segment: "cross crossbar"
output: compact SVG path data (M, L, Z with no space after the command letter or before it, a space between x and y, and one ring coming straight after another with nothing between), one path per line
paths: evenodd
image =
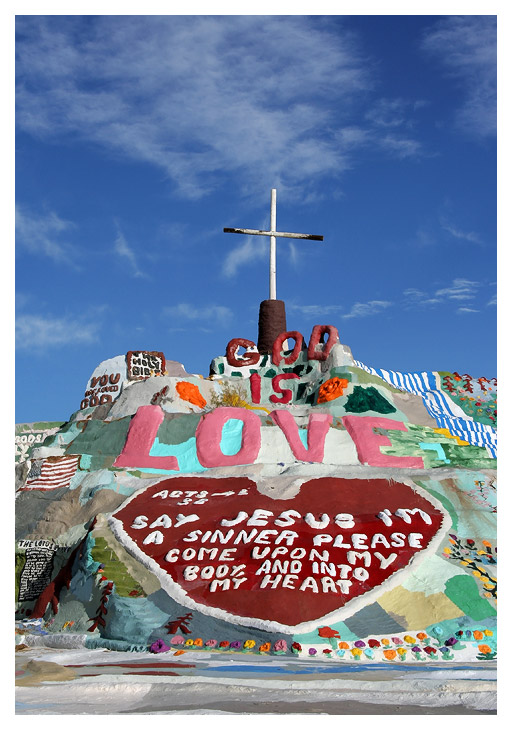
M269 286L269 299L276 299L276 238L286 238L308 240L323 241L324 237L320 235L285 232L278 232L276 229L276 189L272 189L271 194L270 217L270 228L272 229L267 231L258 229L238 228L223 228L224 232L251 235L268 236L270 240Z

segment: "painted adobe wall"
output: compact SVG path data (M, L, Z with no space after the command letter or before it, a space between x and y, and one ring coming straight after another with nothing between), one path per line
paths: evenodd
M308 344L298 332L282 333L271 354L261 357L250 340L231 340L224 357L212 361L209 379L188 375L179 363L166 361L163 353L130 353L104 362L93 372L77 412L44 445L32 451L25 481L17 492L16 597L17 630L30 642L38 632L48 642L85 642L87 646L162 651L256 652L363 662L463 662L496 658L496 382L453 373L396 373L375 369L354 360L349 348L340 344L336 327L315 327ZM117 391L86 392L118 385Z

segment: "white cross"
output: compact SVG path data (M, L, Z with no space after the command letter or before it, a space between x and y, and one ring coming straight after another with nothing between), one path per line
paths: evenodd
M265 231L256 229L236 228L223 228L224 232L238 233L242 234L268 236L270 237L269 287L269 299L276 299L276 237L323 241L323 236L318 235L284 232L276 232L276 189L271 189L270 217L270 231Z

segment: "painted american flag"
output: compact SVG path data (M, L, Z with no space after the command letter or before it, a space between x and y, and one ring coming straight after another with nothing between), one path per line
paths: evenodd
M76 472L79 464L80 455L75 456L49 457L41 461L33 461L24 488L26 489L54 489L62 487L68 487L72 478Z

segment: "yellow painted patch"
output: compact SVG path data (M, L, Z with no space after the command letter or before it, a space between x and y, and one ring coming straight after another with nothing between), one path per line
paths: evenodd
M377 602L386 612L401 618L406 624L405 628L409 630L420 629L433 623L463 616L464 614L444 593L435 593L427 595L421 592L411 592L400 586L383 595Z
M457 441L458 445L469 445L469 442L463 440L458 437L451 434L448 429L440 428L435 428L437 429L433 429L435 433L437 433L447 438L455 439Z

